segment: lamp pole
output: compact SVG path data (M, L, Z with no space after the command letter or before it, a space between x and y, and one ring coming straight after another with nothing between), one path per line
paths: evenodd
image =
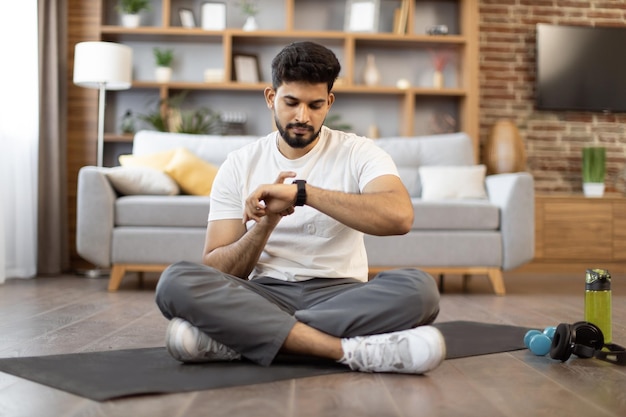
M105 106L106 82L99 82L99 105L98 122L97 145L97 167L103 167L103 160L104 138L104 120Z
M103 168L104 150L104 126L106 90L124 90L130 88L132 84L132 49L127 45L110 42L88 41L75 44L73 81L76 85L87 88L98 89L98 103L97 148L96 165ZM99 268L107 265L97 265L95 269L84 271L84 275L94 278L109 274L106 270Z

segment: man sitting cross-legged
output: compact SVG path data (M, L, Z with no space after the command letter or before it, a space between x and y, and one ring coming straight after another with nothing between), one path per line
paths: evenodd
M280 351L330 358L359 371L378 372L424 373L436 368L445 357L445 342L439 330L431 326L439 311L439 294L432 276L415 269L384 271L368 282L368 265L362 234L383 235L405 234L410 230L414 216L411 201L391 158L369 139L327 128L323 123L335 99L331 91L341 67L332 51L316 43L299 42L288 45L272 60L272 86L265 89L265 101L273 115L278 130L230 154L220 169L212 188L209 217L202 265L185 262L177 263L164 270L157 287L156 300L165 317L171 320L167 333L167 349L177 359L184 362L239 359L243 357L262 365L269 365Z

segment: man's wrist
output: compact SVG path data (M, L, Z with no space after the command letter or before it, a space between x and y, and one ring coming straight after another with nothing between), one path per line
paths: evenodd
M297 185L297 189L296 198L294 204L294 206L304 206L306 203L307 198L306 189L306 181L304 180L294 180L292 183Z

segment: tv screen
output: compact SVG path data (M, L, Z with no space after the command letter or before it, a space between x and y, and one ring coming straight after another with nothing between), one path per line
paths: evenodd
M536 105L537 109L615 112L626 112L626 28L600 27L584 27L542 24L538 24L536 36L537 49L536 86Z

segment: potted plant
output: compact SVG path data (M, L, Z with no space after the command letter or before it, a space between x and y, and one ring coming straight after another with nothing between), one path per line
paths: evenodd
M164 132L173 132L193 134L217 134L220 130L220 115L206 107L191 109L183 109L182 106L188 91L182 91L182 92L166 99L159 100L155 109L151 113L138 115L138 119L146 123L156 130Z
M120 13L122 26L127 27L139 27L141 18L140 12L144 10L150 10L150 0L120 0L116 8L119 13Z
M244 22L243 30L248 31L253 31L259 29L255 17L259 11L256 0L242 0L239 4L241 11L246 17L245 24Z
M603 197L605 185L604 183L606 171L606 149L603 147L589 147L583 148L582 159L582 165L583 189L585 197Z
M155 76L157 82L169 82L171 78L172 72L171 66L173 61L173 49L162 49L155 47L153 51L156 63Z
M325 118L324 125L331 129L337 130L348 131L352 131L352 125L341 120L342 119L341 115L337 114L330 114Z

